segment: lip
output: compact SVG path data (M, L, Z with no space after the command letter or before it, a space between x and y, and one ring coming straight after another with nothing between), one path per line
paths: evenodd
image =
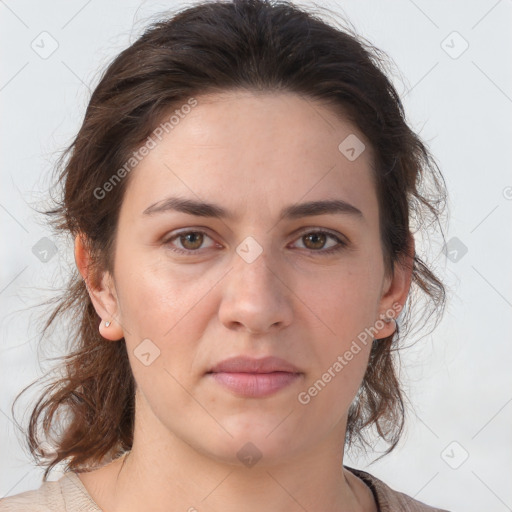
M297 367L285 360L280 358L271 356L258 359L244 356L237 356L225 360L213 366L207 373L256 373L260 374L276 372L301 373Z
M236 395L247 398L263 398L274 394L302 378L303 374L297 367L281 358L273 357L267 357L260 359L245 357L234 357L216 364L206 375Z

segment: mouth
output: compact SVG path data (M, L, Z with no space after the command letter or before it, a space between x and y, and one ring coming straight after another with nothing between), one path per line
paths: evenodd
M234 357L215 365L206 375L211 378L217 383L237 396L248 398L262 398L272 395L302 379L304 375L296 366L280 358L270 357L259 359L244 357Z

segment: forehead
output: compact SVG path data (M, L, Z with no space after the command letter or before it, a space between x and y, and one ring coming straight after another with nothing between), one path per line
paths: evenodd
M371 149L368 142L355 126L327 105L294 93L256 93L245 91L234 91L197 96L197 105L185 114L137 166L132 173L125 197L130 206L140 212L167 195L178 195L225 204L227 209L241 215L246 211L253 211L254 217L265 207L277 211L284 204L329 197L344 199L361 208L376 207L365 203L374 201ZM361 144L354 149L362 152L354 159L345 153L347 140Z

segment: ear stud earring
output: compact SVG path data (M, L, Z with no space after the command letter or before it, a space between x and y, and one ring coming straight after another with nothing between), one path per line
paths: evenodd
M111 324L111 322L109 321L105 321L105 327L109 327Z
M391 323L392 321L395 322L395 318L391 317L386 317L388 316L381 315L380 319L386 323L387 324Z

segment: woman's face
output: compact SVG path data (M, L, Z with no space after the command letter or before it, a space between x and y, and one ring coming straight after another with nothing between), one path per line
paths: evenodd
M229 93L196 97L197 103L133 169L119 215L113 278L95 292L95 307L104 320L113 320L114 325L100 332L106 337L117 328L124 336L137 388L136 421L152 439L180 439L198 451L225 462L240 463L245 455L262 457L260 464L315 450L331 440L339 446L344 437L348 409L359 388L367 366L372 340L392 334L395 325L378 322L380 314L394 312L406 299L410 276L399 268L392 281L385 273L379 230L378 204L371 172L371 150L364 136L350 123L338 117L325 106L294 94ZM236 355L250 358L279 357L295 367L295 372L260 375L225 372L209 373L215 365ZM315 210L313 202L338 201L338 209ZM188 208L173 209L172 198L191 201ZM192 202L217 206L200 208L193 215Z

